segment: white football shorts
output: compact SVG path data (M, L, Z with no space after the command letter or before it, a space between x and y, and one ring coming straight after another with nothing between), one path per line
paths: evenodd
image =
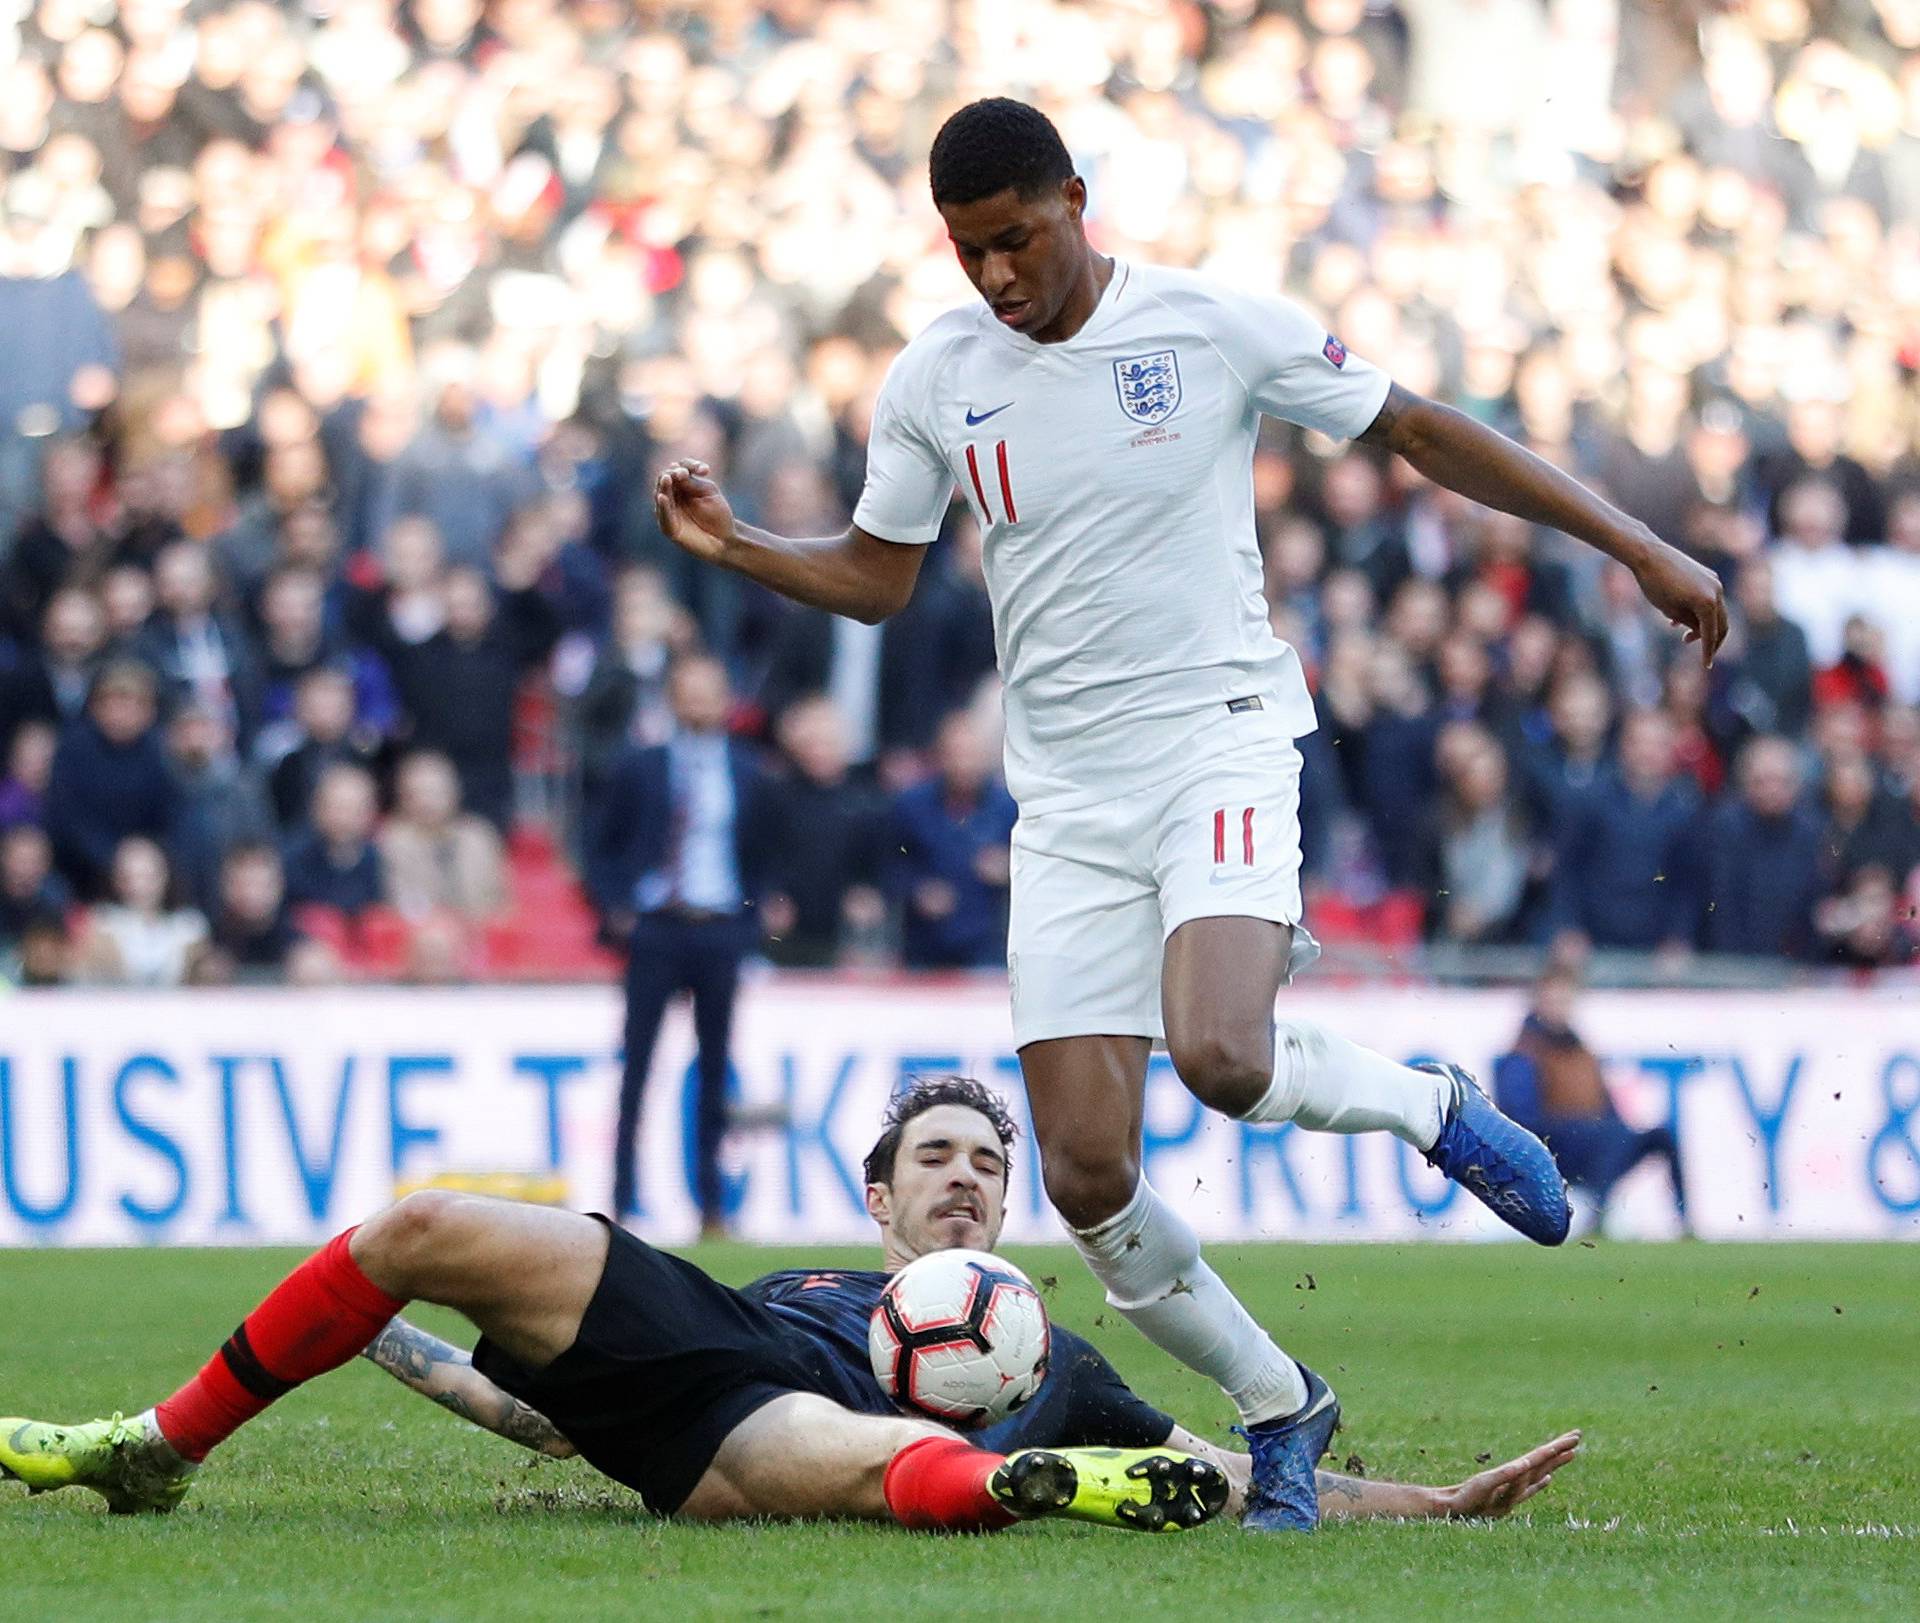
M1291 740L1267 735L1226 749L1205 749L1193 765L1167 781L1092 805L1020 817L1013 834L1009 963L1015 1045L1078 1035L1165 1036L1160 999L1164 942L1184 923L1207 916L1252 917L1295 926L1288 979L1319 957L1320 947L1301 926L1299 791L1302 756Z

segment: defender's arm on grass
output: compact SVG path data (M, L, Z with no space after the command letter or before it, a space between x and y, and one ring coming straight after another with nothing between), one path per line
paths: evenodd
M1551 1484L1554 1474L1577 1455L1582 1433L1576 1430L1562 1435L1526 1453L1453 1485L1437 1486L1368 1480L1321 1469L1315 1472L1322 1521L1381 1519L1500 1519ZM1226 1469L1234 1489L1226 1513L1238 1516L1250 1473L1250 1456L1226 1450L1176 1425L1164 1446L1209 1458Z
M1722 586L1713 572L1656 536L1647 525L1619 510L1545 460L1461 412L1393 384L1375 420L1359 440L1398 453L1425 477L1469 499L1576 537L1630 568L1647 600L1700 646L1708 666L1728 633L1728 618Z
M543 1416L511 1396L473 1367L470 1354L395 1316L361 1355L411 1389L464 1419L535 1452L558 1458L574 1457L576 1450Z

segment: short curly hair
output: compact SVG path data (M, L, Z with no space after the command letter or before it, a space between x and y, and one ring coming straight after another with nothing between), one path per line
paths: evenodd
M1038 108L1007 98L989 98L971 102L949 117L934 138L929 163L931 189L936 205L972 203L1010 188L1027 201L1072 177L1075 166L1054 124Z
M1011 1172L1013 1146L1019 1131L1006 1107L993 1092L974 1079L954 1074L915 1078L907 1088L893 1097L883 1119L883 1131L864 1160L863 1170L866 1184L890 1184L904 1131L913 1120L939 1106L954 1105L978 1112L991 1123L999 1140L1007 1174Z

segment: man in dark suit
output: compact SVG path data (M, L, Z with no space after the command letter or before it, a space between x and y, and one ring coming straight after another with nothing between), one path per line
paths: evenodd
M615 1212L623 1219L638 1213L636 1144L642 1098L662 1017L671 998L683 990L691 995L700 1070L695 1188L705 1234L720 1231L724 1213L718 1154L727 1119L726 1081L732 1017L741 961L755 944L765 810L763 777L748 747L727 735L732 698L725 669L717 660L701 655L683 657L672 669L668 687L675 732L665 745L628 749L613 762L588 837L585 879L609 933L630 941L626 984L625 1059L615 1147Z

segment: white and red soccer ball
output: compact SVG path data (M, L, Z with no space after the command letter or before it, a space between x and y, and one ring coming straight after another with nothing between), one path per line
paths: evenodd
M985 1252L959 1249L931 1253L908 1264L888 1282L869 1321L869 1353L874 1374L881 1387L900 1407L964 1430L989 1426L1016 1412L1036 1394L1046 1375L1050 1344L1049 1324L1043 1300L1026 1275L1005 1260Z

